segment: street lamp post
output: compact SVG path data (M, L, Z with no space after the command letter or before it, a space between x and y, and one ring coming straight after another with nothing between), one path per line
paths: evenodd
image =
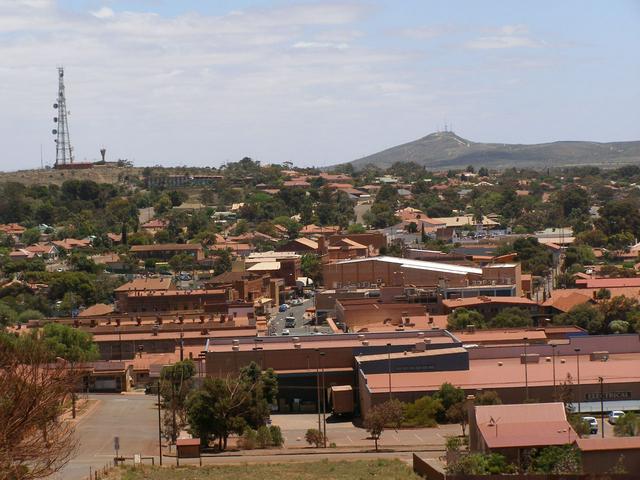
M157 395L158 417L158 432L159 462L162 466L162 440L161 417L161 412L160 389L160 380L158 380L157 385Z
M525 401L528 402L529 398L528 376L528 361L527 350L528 338L524 337L524 356L525 378Z
M326 399L325 380L325 376L324 365L321 365L322 381L322 408L323 430L323 445L325 449L327 446L326 422ZM320 358L322 359L326 352L320 352Z
M604 380L602 376L601 375L598 379L598 380L600 384L600 394L601 416L601 437L604 438L604 431L605 425L604 416L605 418L604 409L604 404L603 406L604 400Z
M553 383L554 401L557 401L557 393L556 376L555 361L557 344L551 344L552 348L552 357L553 379Z
M392 383L391 366L391 343L387 343L388 363L388 380L389 396L389 400L393 399L392 398L392 386L391 381Z
M316 380L317 399L318 419L318 431L320 432L322 431L321 424L321 415L320 382L320 358L319 349L315 349L317 357Z
M575 348L574 350L576 353L577 378L577 385L576 394L578 407L578 411L580 414L581 410L580 379L580 366L579 361L580 355L580 348Z

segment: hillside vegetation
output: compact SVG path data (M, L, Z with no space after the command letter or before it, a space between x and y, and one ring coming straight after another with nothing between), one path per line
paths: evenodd
M465 139L452 132L437 132L411 142L396 146L350 162L356 170L362 169L368 165L373 165L380 168L387 168L398 162L413 162L434 170L471 166L479 167L483 166L498 169L513 167L534 167L541 168L565 166L586 165L613 166L625 164L640 163L640 141L602 143L582 141L561 141L549 143L528 145L520 144L480 143Z

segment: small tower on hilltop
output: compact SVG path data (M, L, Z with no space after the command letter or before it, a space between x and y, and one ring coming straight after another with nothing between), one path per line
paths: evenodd
M53 119L56 126L51 132L56 136L55 142L56 144L56 156L55 167L60 167L73 163L73 149L71 145L69 137L68 118L69 113L67 109L64 82L64 71L63 67L58 67L58 73L59 81L57 102L53 104L53 108L57 110L57 115Z

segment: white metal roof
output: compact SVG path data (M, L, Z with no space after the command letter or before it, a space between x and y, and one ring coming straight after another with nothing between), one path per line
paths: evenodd
M426 270L438 272L463 275L472 274L482 275L482 269L473 267L418 260L394 257L386 256L379 256L360 259L346 260L338 262L336 264L345 264L372 261L377 261L387 263L393 263L399 265L404 268L409 268L421 270Z

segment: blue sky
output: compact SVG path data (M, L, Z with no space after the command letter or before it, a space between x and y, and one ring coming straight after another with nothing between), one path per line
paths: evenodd
M348 161L428 134L448 123L460 135L473 141L528 143L573 139L600 141L640 140L640 0L586 1L346 1L332 2L188 0L0 0L0 101L7 113L0 120L5 145L0 170L38 167L42 144L45 163L52 163L55 155L51 127L57 84L55 66L65 65L71 138L78 161L96 159L104 145L109 159L129 158L139 165L217 165L249 156L266 163L291 161L298 165L327 165Z

